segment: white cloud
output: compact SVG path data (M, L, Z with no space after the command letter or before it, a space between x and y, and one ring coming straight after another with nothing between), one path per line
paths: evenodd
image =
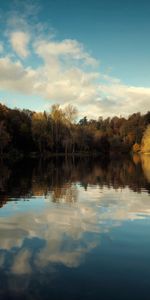
M34 92L34 84L36 81L36 72L33 70L29 68L24 68L20 61L13 62L9 57L4 57L0 59L0 71L1 69L0 76L0 88L1 90L14 91L21 93L29 94Z
M26 58L29 54L28 46L30 39L30 37L28 33L27 32L19 31L15 31L10 34L10 40L13 50L22 58Z
M81 102L82 106L84 102L86 106L86 101L91 98L96 96L96 86L95 82L97 78L98 74L96 73L92 73L92 72L89 74L83 71L78 68L70 69L62 72L59 65L59 68L56 68L52 75L49 71L46 72L47 66L45 70L45 71L47 74L47 78L42 87L42 82L40 88L40 90L45 93L43 93L43 97L45 97L48 99L53 99L61 104L68 102L74 102L77 104Z
M85 53L84 48L82 44L75 40L68 39L59 42L57 41L51 41L49 42L42 40L35 43L35 52L47 62L51 61L56 58L71 59L78 60L82 60L87 64L95 67L96 66L98 65L98 61L92 57L86 52Z
M149 110L150 100L150 88L139 87L124 85L120 82L121 83L117 83L101 85L98 87L99 91L100 94L103 95L102 102L99 103L102 104L102 111L105 115L106 109L110 109L108 115L112 115L117 114L127 115L131 114L135 112L139 112L144 113Z

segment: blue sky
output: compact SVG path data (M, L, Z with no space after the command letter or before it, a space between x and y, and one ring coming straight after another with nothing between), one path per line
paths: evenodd
M56 0L54 1L44 1L46 12L46 15L44 9L41 17L43 21L46 18L57 31L60 38L74 38L86 45L93 56L100 60L104 71L111 69L112 74L120 78L129 84L148 86L150 81L150 39L148 39L150 27L150 3L148 0L144 1L132 0L128 1L116 0L108 0L104 1L96 0L61 0Z
M77 106L80 115L86 115L90 117L97 117L101 115L127 115L139 111L144 114L150 108L150 41L149 37L150 27L150 1L145 1L91 0L69 0L17 1L6 0L0 2L0 67L1 71L0 80L0 93L1 101L11 107L29 108L35 110L49 109L52 103L60 103L62 107L70 103Z

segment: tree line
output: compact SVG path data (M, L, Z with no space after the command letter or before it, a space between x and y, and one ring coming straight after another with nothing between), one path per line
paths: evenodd
M18 156L24 156L29 155L34 156L47 156L54 153L60 154L61 153L66 155L79 153L88 154L94 154L99 153L103 155L111 153L128 153L131 151L137 152L149 144L150 136L150 111L143 115L138 112L131 115L128 118L122 117L103 118L101 115L97 120L92 119L88 120L86 116L77 121L78 112L74 106L70 105L63 109L58 104L52 106L49 112L36 112L25 109L21 110L16 108L15 109L11 109L0 103L0 153L1 157Z

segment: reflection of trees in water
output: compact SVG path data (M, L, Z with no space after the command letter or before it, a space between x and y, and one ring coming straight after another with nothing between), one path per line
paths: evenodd
M0 164L0 191L2 192L6 189L6 185L9 177L10 177L11 171L2 161Z
M86 190L89 185L94 185L112 187L116 189L122 187L128 186L134 191L139 192L144 189L150 192L150 156L141 156L141 162L139 156L134 156L133 160L129 159L102 161L98 158L92 158L88 157L84 158L70 158L64 159L60 157L56 157L48 161L31 161L19 163L11 168L3 164L1 166L0 187L1 203L5 203L9 197L12 198L28 198L32 196L38 196L45 195L48 199L49 193L54 202L64 202L71 203L77 201L77 188L76 183L80 183Z
M146 178L149 183L150 183L150 155L142 154L141 159L143 171Z
M52 193L52 198L53 202L58 202L73 203L77 202L77 197L78 193L77 192L77 188L76 186L71 184L72 183L66 183L68 184L64 184L63 187L54 187Z
M5 165L4 165L2 161L0 164L0 207L2 207L7 201L6 191L7 189L7 183L9 179L11 174L11 170Z
M33 167L31 163L27 163L23 162L12 166L4 165L3 163L0 174L0 197L1 205L2 205L9 200L16 198L16 199L21 197L25 198L31 196L32 176L32 171Z

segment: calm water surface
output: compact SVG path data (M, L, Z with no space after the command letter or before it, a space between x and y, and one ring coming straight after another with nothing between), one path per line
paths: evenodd
M96 299L115 300L132 299L149 300L150 282L150 156L144 156L140 159L137 155L131 160L127 159L108 161L102 161L98 159L80 158L63 160L59 158L55 158L48 162L35 161L25 162L13 165L1 163L0 170L0 299Z

